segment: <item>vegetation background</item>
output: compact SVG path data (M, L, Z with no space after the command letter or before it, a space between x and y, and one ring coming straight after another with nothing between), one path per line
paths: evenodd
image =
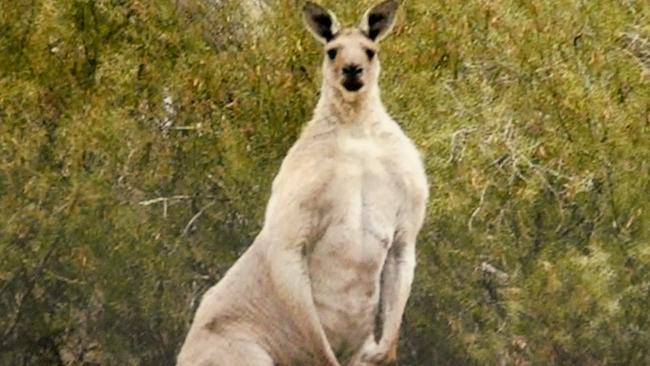
M201 294L222 276L259 230L272 179L283 157L309 117L318 97L321 48L303 29L299 12L303 1L287 0L0 0L0 365L172 365ZM650 6L646 0L474 0L468 1L404 0L393 35L383 42L383 98L389 110L422 150L432 188L427 220L419 240L417 275L403 326L398 365L650 365ZM347 24L357 21L372 1L339 2L323 1Z

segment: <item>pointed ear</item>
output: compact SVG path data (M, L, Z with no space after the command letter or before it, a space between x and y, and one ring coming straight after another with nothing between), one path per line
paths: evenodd
M359 27L366 35L369 38L376 42L379 41L389 34L394 24L397 10L399 6L398 2L395 0L385 0L367 11L362 19Z
M335 15L319 5L308 1L303 8L303 18L307 28L315 37L318 40L323 43L326 43L332 40L335 36L339 29L339 25L335 16Z

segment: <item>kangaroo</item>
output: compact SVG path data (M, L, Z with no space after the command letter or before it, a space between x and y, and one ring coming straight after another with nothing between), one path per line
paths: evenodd
M312 118L286 156L273 183L262 229L252 244L216 285L209 289L203 297L178 358L178 365L249 366L303 366L307 365L348 366L384 365L395 360L401 321L414 276L416 238L424 219L428 187L422 161L416 147L387 112L381 101L378 80L380 71L378 42L391 31L398 5L395 0L387 0L368 10L357 27L341 28L334 14L311 1L303 7L303 16L307 28L324 46L321 95Z

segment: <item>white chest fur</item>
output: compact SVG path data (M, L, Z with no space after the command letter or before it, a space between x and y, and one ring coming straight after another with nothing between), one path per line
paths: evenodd
M389 154L397 149L387 149L386 141L373 135L344 130L335 136L334 157L323 162L320 169L333 171L328 176L327 193L322 196L331 201L325 221L329 224L319 241L315 243L309 261L309 268L314 298L323 325L334 347L358 336L349 329L357 329L360 334L367 334L373 323L374 313L379 300L381 274L387 254L393 242L398 223L398 213L407 199L403 179L407 169L400 162L400 157Z

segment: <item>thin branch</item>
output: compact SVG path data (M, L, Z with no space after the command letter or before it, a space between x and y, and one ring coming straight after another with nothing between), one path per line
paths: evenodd
M182 236L186 236L189 231L191 227L194 223L204 212L207 209L217 203L214 201L209 203L198 211L190 220L185 227L181 235Z
M68 278L58 274L50 270L46 270L45 272L51 277L53 278L69 284L79 285L82 284L86 284L86 282L82 280Z
M458 161L462 160L462 157L466 147L462 145L463 141L457 141L462 140L468 135L472 133L478 129L476 128L463 128L456 131L451 134L450 149L449 159L448 157L447 163L450 163L456 160L456 155L458 155Z
M26 290L17 300L17 308L10 325L6 327L5 331L4 331L0 340L0 344L3 348L7 345L7 341L9 337L14 331L17 325L21 321L24 300L31 292L38 279L41 275L50 257L54 251L57 245L55 241L33 271L28 281Z
M180 200L189 199L192 197L185 195L174 195L176 196L164 197L160 197L148 200L138 202L139 205L146 206L162 202L165 204L169 201L174 200Z
M468 222L468 230L471 231L473 230L473 221L480 211L483 205L485 197L487 190L490 185L490 183L486 184L481 195L479 203L477 207L473 212Z
M140 201L139 204L143 206L147 206L158 203L163 202L163 218L167 218L169 202L171 201L175 201L191 199L191 197L186 195L175 195L177 196L165 197L160 197L144 201Z
M197 126L175 126L167 128L170 130L185 131L187 131L197 130L201 127Z

